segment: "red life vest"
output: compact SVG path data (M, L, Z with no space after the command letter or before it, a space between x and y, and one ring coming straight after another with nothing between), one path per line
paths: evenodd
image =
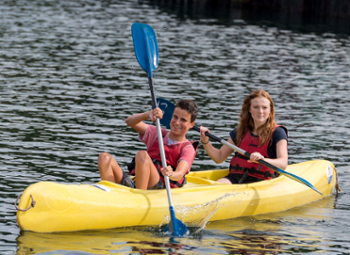
M266 179L272 179L274 176L274 170L262 165L255 163L251 163L247 162L248 158L245 156L235 153L230 162L230 173L240 174L244 175L248 170L248 175L254 177L265 180ZM244 136L241 142L239 147L244 150L250 153L258 152L266 158L269 158L268 151L267 152L271 139L269 139L266 143L259 147L259 138L252 135L249 130ZM274 129L275 130L281 125L276 125ZM283 127L287 133L287 129L284 126L280 126Z
M167 165L170 165L175 170L177 166L181 151L183 148L191 144L194 147L195 151L193 158L193 160L195 156L198 148L199 142L197 141L187 141L185 142L177 143L170 145L162 144L164 145L164 149L166 161ZM164 177L160 171L162 167L158 138L156 138L154 142L147 150L147 151L149 155L152 159L160 175L161 180L165 183L164 178ZM175 188L182 187L184 184L185 180L185 176L184 176L178 181L173 181L169 179L170 184L171 188ZM162 130L162 134L164 138L167 133L167 130Z
M193 160L196 155L199 143L198 141L185 141L187 142L176 143L171 145L167 145L163 143L164 147L165 156L167 165L171 165L174 171L177 166L178 162L182 149L190 144L194 147L195 151L193 158ZM160 151L159 147L158 136L154 141L152 145L147 148L147 152L153 162L159 173L160 177L165 185L164 177L160 170L162 166ZM171 188L175 188L182 187L185 183L185 177L184 175L180 181L173 181L169 179L170 184ZM134 158L132 162L128 164L129 172L132 176L135 172ZM168 131L164 129L161 129L163 138L165 137Z

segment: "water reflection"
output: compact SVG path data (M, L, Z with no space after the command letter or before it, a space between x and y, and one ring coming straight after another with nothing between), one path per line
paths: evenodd
M212 239L213 233L206 231L206 233L187 238L176 238L162 237L154 233L148 233L148 230L142 229L125 229L121 230L111 230L87 232L69 233L61 233L45 234L30 232L21 232L17 239L17 255L38 254L49 254L56 253L71 254L78 251L90 254L109 254L113 253L124 254L204 254L210 254L215 253L220 250L225 251L229 254L277 254L276 251L281 249L280 245L284 245L287 243L283 239L283 237L265 232L252 231L232 233L221 237L216 236L217 240ZM213 244L216 248L210 248Z
M332 233L336 229L335 220L333 216L334 211L333 206L335 201L335 197L329 197L322 200L300 207L279 213L250 217L240 218L223 222L212 222L207 225L206 230L216 231L220 230L230 234L234 238L227 240L223 243L227 250L231 249L234 254L246 254L265 254L292 253L296 251L301 252L327 252L330 246L334 244ZM328 229L328 234L324 234L324 229ZM303 228L299 227L301 222L303 222Z
M281 245L285 244L280 236L275 236L269 235L265 233L243 233L245 232L237 234L231 234L234 240L227 242L222 243L222 244L228 252L228 254L254 254L258 255L273 254L278 254L280 249L281 249Z
M182 251L186 251L185 254L191 254L187 252L198 247L199 243L198 240L193 240L189 239L184 241L176 238L164 236L160 233L158 234L153 228L140 228L136 229L120 229L99 231L68 233L61 233L45 234L30 232L21 232L17 239L18 250L16 255L39 254L49 254L56 253L71 254L75 252L84 252L88 254L110 254L114 253L123 254L182 254Z
M132 252L137 252L142 255L151 254L171 254L175 255L186 254L179 251L180 250L184 249L185 250L190 250L189 248L184 245L182 245L175 241L171 239L169 240L172 242L166 243L161 243L149 241L133 242L128 242L132 247Z

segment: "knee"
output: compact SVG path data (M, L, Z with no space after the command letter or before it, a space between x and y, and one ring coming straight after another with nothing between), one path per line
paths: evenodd
M148 158L150 159L149 155L148 155L147 151L145 151L141 150L143 151L138 151L136 155L135 156L135 161L138 162L145 162Z
M103 152L99 155L98 160L98 165L104 164L110 161L112 157L109 153Z

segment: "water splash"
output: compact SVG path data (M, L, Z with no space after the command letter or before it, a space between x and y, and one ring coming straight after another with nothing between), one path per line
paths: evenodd
M177 218L184 223L188 227L196 229L193 234L197 233L203 229L204 229L207 224L212 216L221 208L225 206L221 201L230 197L235 197L236 193L232 192L226 194L212 201L203 204L192 206L185 206L179 205L174 207L175 213ZM170 215L166 215L163 219L160 226L170 223Z

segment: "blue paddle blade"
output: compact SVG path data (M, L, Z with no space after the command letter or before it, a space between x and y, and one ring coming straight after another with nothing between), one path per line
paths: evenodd
M146 24L138 23L134 23L131 28L134 46L135 55L137 59L139 64L142 68L148 75L148 77L152 77L153 70L154 72L158 66L158 59L159 59L157 42L156 35L152 27Z
M171 233L172 236L184 236L189 235L189 231L185 224L176 218L174 210L172 206L171 205L169 209L170 211L171 221L164 231L164 233Z
M170 122L172 118L175 107L175 105L171 102L165 99L161 98L157 98L157 107L160 108L163 112L163 117L160 121L161 124L167 128L170 128Z
M315 191L321 195L324 195L319 191L318 191L316 187L314 187L311 183L306 180L291 173L285 171L279 168L278 167L276 171L298 182L307 186Z

